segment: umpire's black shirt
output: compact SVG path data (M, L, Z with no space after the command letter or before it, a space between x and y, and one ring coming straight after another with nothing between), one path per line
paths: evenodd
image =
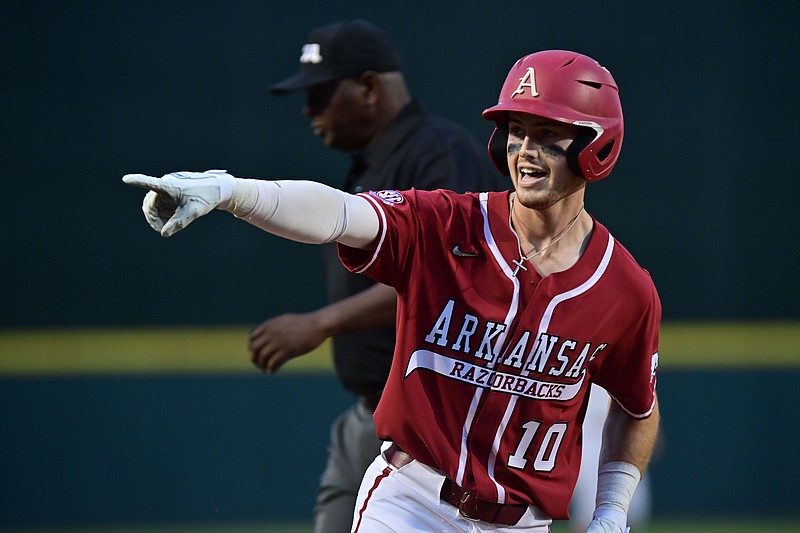
M505 189L508 184L491 163L487 151L462 127L430 114L419 101L413 99L367 150L353 155L353 165L343 188L346 192L355 193L372 190L443 189L474 192ZM333 337L334 366L344 387L358 395L371 396L382 390L389 373L395 340L395 329L393 325ZM324 250L328 301L332 303L363 291L375 283L371 278L348 272L339 261L335 244L326 244Z

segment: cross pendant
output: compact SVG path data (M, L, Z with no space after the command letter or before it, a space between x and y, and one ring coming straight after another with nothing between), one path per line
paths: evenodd
M527 271L527 269L523 264L524 259L520 259L518 260L512 260L512 264L513 263L518 266L517 267L514 271L512 275L512 276L516 277L520 269Z

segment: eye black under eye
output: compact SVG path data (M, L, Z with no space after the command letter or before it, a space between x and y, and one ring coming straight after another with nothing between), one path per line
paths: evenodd
M562 157L566 156L566 150L558 145L552 144L550 145L544 145L540 148L543 152L552 157Z

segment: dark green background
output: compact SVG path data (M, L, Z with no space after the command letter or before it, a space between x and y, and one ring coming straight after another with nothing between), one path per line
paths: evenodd
M524 54L547 48L568 48L589 54L611 69L621 88L627 132L620 162L609 180L589 186L587 205L654 275L664 302L665 319L798 317L797 240L794 205L800 187L795 162L799 135L797 6L785 1L408 2L134 1L0 1L0 114L5 232L0 325L168 324L251 323L288 308L310 308L322 301L317 248L281 241L221 213L200 221L188 231L166 241L147 227L140 212L141 192L121 184L122 174L224 168L241 177L308 178L338 184L347 164L345 156L324 149L301 114L302 95L276 96L267 93L269 85L293 73L309 28L355 15L373 20L393 33L404 58L410 87L432 110L463 123L483 142L492 130L479 114L494 102L511 63Z
M611 69L621 88L627 131L621 159L611 178L587 188L588 210L603 221L653 275L663 300L665 320L795 319L799 317L796 220L798 127L798 7L787 1L405 2L116 1L0 1L0 147L5 223L1 238L0 328L153 325L254 324L277 312L312 308L323 301L318 249L282 241L219 212L166 241L148 228L140 213L141 192L121 185L122 174L225 168L240 177L316 179L336 185L348 164L344 155L324 150L301 115L302 95L270 96L269 85L293 73L309 28L344 18L367 17L392 32L402 53L411 90L433 111L463 123L483 142L492 130L479 114L494 102L510 65L522 55L545 48L568 48L589 54ZM0 525L308 519L331 418L350 400L332 376L282 376L266 381L247 374L219 376L49 376L0 379ZM798 387L796 369L664 371L658 382L664 417L664 447L652 466L657 515L796 516Z
M0 425L0 526L111 524L143 524L310 520L318 477L325 464L329 424L350 400L332 376L277 377L267 381L255 372L248 376L138 376L8 379L0 378L0 402L3 410Z

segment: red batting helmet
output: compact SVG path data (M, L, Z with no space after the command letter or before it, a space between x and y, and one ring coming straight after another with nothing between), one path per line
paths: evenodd
M617 85L609 71L587 56L570 51L550 50L527 55L516 62L510 71L500 93L498 104L485 110L482 117L495 122L496 127L489 142L489 153L494 163L504 175L510 175L507 162L508 112L521 112L583 127L586 133L578 136L567 150L568 161L573 171L588 181L597 181L608 176L618 159L623 139L623 118Z

